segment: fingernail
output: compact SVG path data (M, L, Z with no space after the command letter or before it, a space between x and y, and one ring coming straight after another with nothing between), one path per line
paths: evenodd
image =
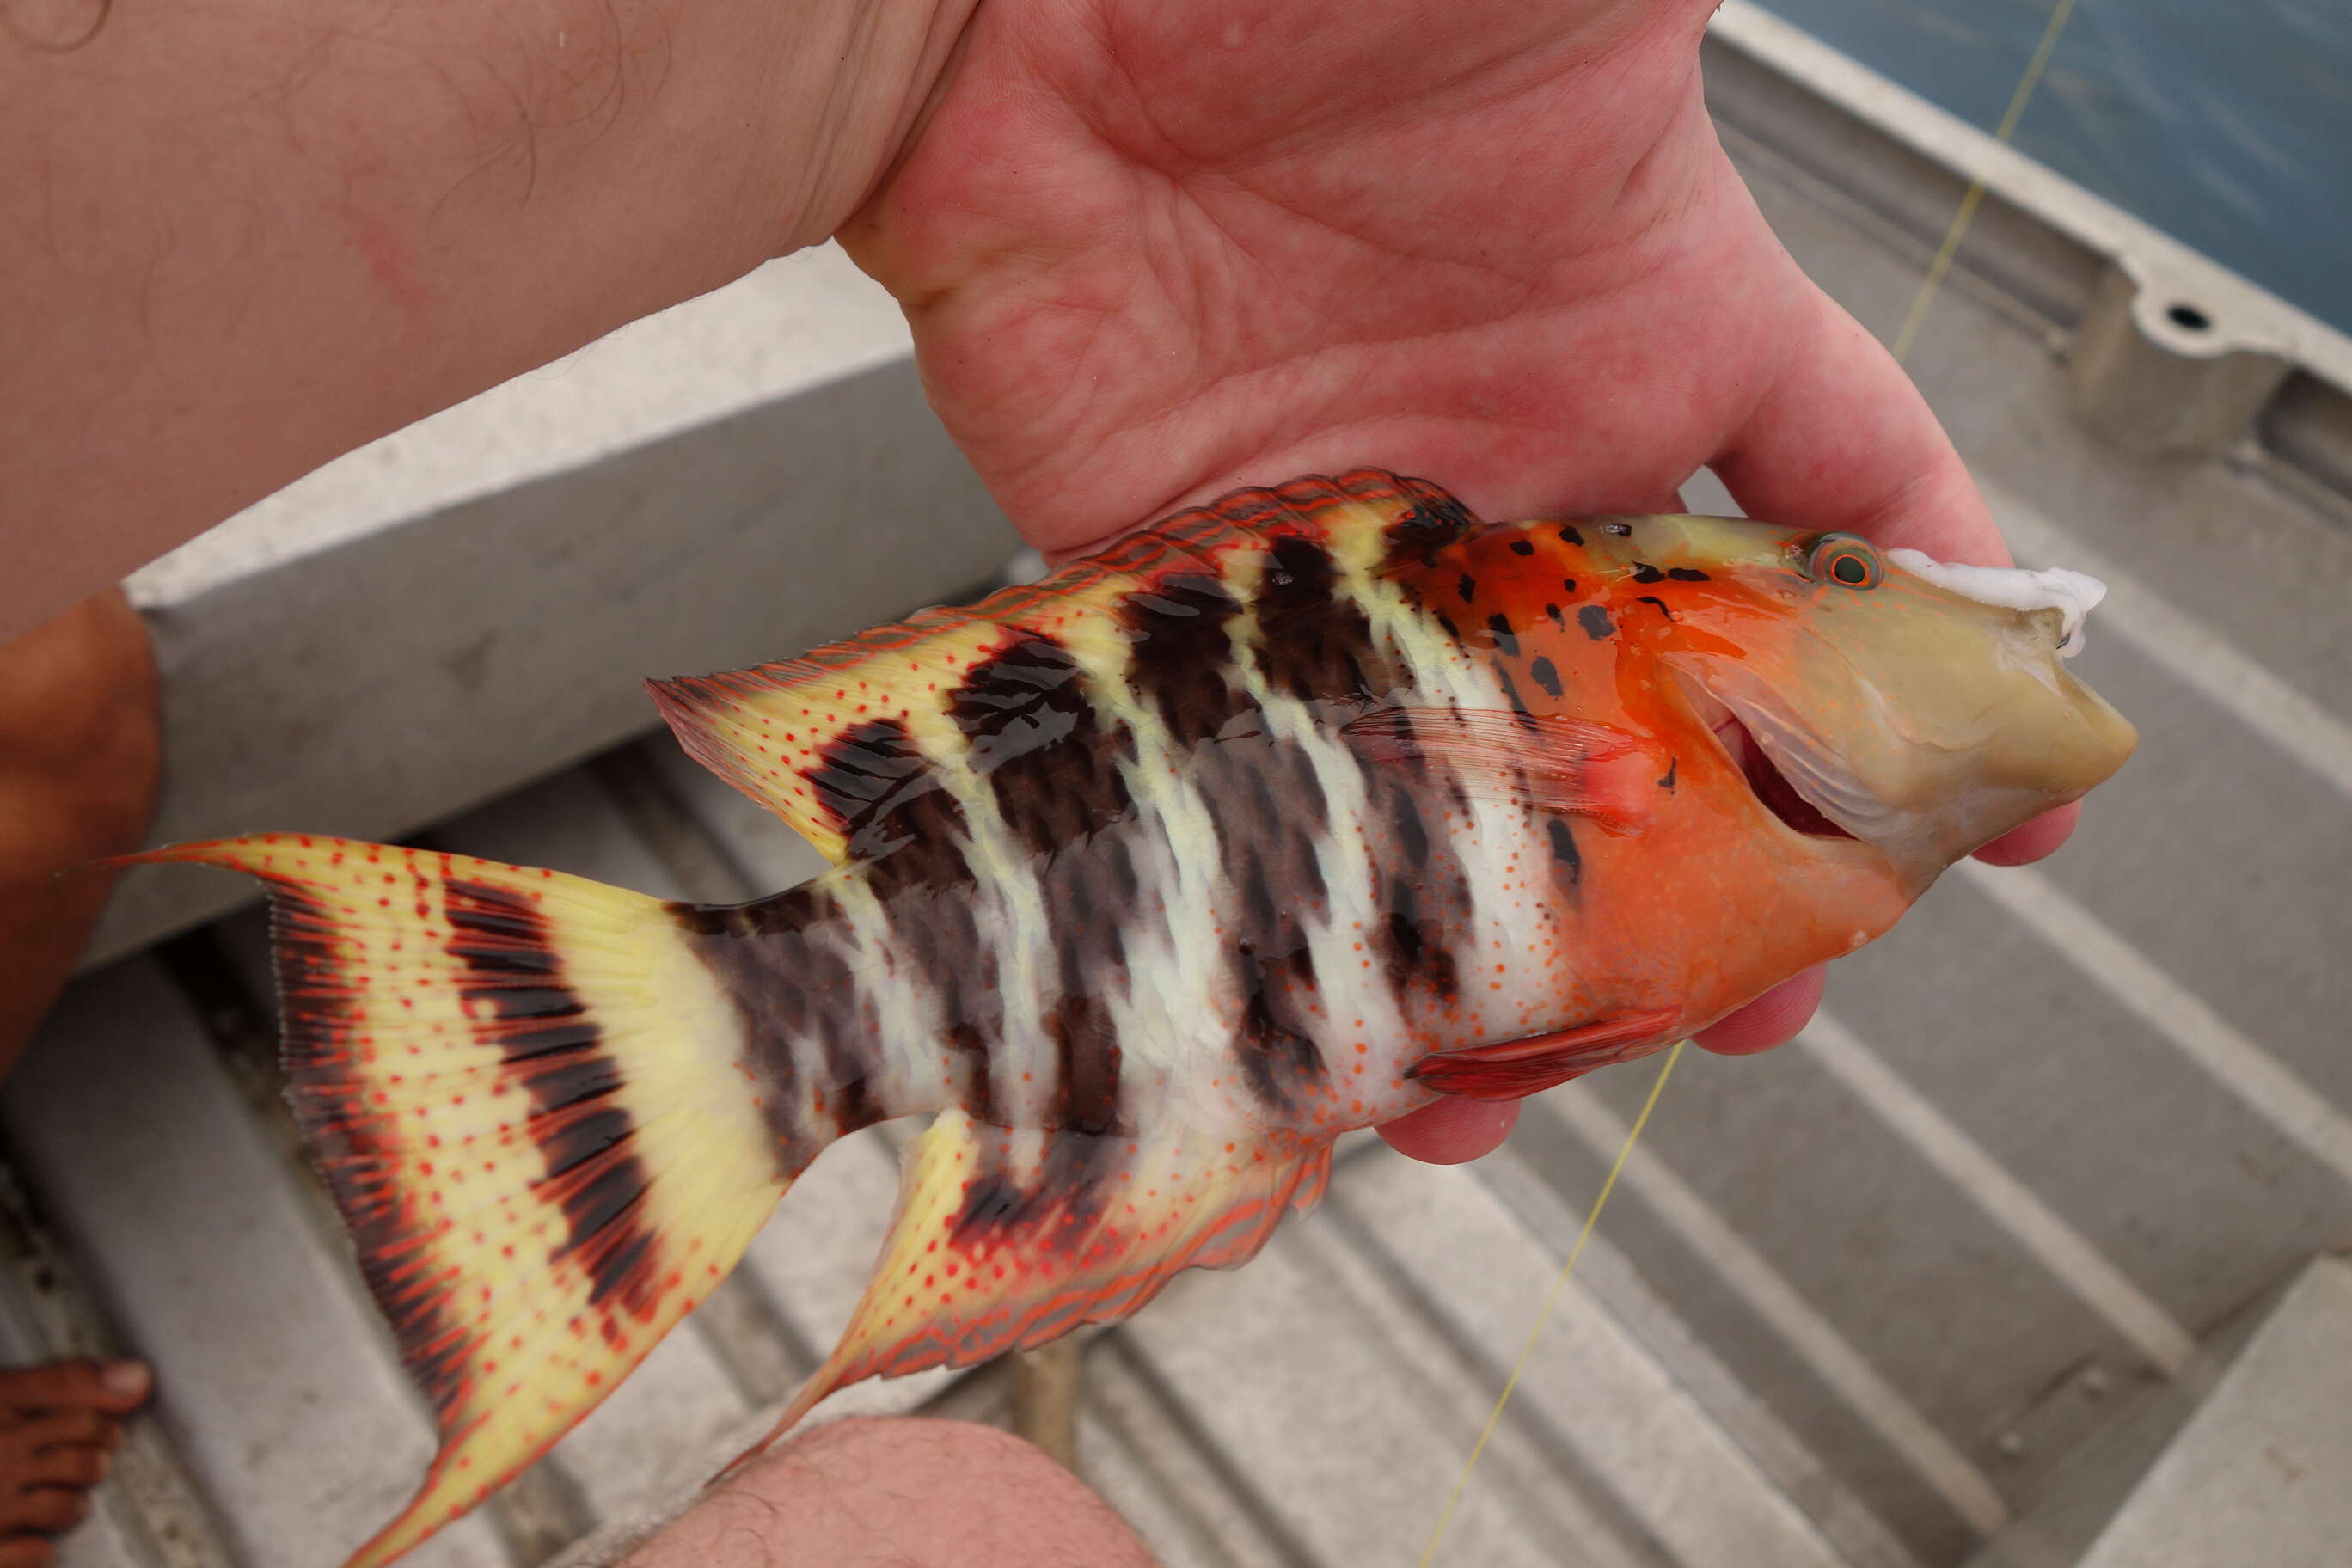
M109 1394L126 1399L143 1399L151 1386L151 1373L146 1366L135 1361L116 1361L106 1363L100 1371L100 1384Z

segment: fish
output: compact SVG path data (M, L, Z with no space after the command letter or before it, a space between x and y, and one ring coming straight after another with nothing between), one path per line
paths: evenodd
M1236 491L967 608L935 608L778 664L647 684L684 749L809 839L832 866L802 886L735 907L667 901L543 868L320 836L269 834L161 848L128 858L227 866L261 879L270 899L289 1100L351 1232L364 1277L439 1425L440 1448L413 1502L350 1561L387 1563L544 1454L726 1275L798 1173L831 1142L879 1121L926 1114L874 1272L841 1340L768 1438L854 1381L974 1363L1137 1311L1181 1269L1238 1266L1324 1190L1335 1138L1452 1095L1509 1100L1679 1041L1790 977L1883 934L1952 861L2110 777L2136 745L2132 726L2067 670L2098 585L2074 574L1950 566L1840 532L1694 515L1483 521L1436 484L1369 468Z

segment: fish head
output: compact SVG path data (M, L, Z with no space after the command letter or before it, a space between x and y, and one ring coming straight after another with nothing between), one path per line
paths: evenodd
M1916 551L1881 549L1862 537L1717 518L1659 517L1627 521L1590 541L1606 593L1654 613L1619 616L1630 634L1620 660L1653 658L1672 680L1660 682L1728 753L1783 828L1820 839L1847 837L1882 855L1906 892L1915 897L1948 865L2054 806L2077 799L2115 773L2137 746L2134 728L2065 667L2083 644L2085 616L2105 590L2080 573L1944 564Z

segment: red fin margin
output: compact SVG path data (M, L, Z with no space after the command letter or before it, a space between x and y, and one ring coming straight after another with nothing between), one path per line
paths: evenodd
M1516 1100L1570 1080L1599 1068L1648 1054L1673 1041L1681 1015L1669 1010L1651 1010L1618 1016L1567 1031L1425 1057L1408 1067L1406 1075L1427 1088L1466 1098L1492 1100Z

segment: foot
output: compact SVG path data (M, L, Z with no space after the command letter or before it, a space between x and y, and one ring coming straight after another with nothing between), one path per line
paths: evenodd
M102 909L109 879L101 876L59 877L70 866L136 847L152 808L159 771L155 679L143 624L119 592L109 591L0 647L0 1074L11 1067L70 973ZM75 1361L0 1371L0 1568L43 1568L56 1554L47 1536L79 1523L121 1437L121 1419L146 1398L150 1373L139 1363Z
M71 972L103 907L110 879L100 874L58 875L71 867L137 847L152 809L160 770L155 677L143 623L119 591L108 591L0 647L0 1075L12 1065Z
M138 1363L79 1361L0 1370L0 1568L44 1568L56 1554L48 1537L72 1528L88 1513L90 1491L104 1479L121 1435L121 1420L146 1399L150 1380L147 1369Z

